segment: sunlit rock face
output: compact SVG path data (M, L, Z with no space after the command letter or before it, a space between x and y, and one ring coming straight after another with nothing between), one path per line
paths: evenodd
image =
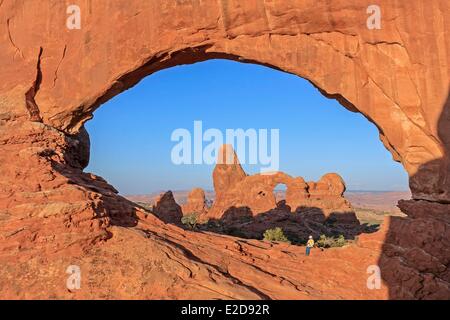
M2 297L105 298L201 298L312 298L449 298L449 264L450 140L449 102L450 2L441 0L425 6L421 0L407 2L383 0L377 2L381 10L381 29L368 29L367 3L347 0L306 2L297 0L253 1L80 1L81 29L66 28L67 8L63 1L5 1L0 2L0 62L0 147L0 292ZM349 110L360 112L378 127L381 139L396 161L400 161L409 175L413 199L399 205L408 217L393 220L381 231L357 246L318 254L315 263L304 262L305 271L314 266L318 276L302 280L298 268L301 254L286 256L271 248L263 254L257 248L219 236L193 234L165 224L123 199L101 178L81 172L89 160L89 140L82 126L101 104L154 72L176 65L201 61L213 58L224 58L270 66L308 79L327 96L336 99ZM71 293L64 287L66 266L77 262L90 277L80 291ZM370 290L365 287L367 264L379 264L384 281L382 290ZM317 269L333 259L346 259L342 268ZM276 259L277 269L272 271L268 261L257 261L257 253ZM332 289L325 286L331 277L336 282ZM308 282L308 297L299 287ZM304 190L303 182L297 181L299 195ZM116 286L103 280L117 278ZM127 272L121 272L118 267L127 265ZM308 188L321 192L321 185ZM191 271L181 269L179 261ZM265 207L267 202L261 201L258 206Z
M206 199L204 190L201 188L193 188L188 195L187 201L183 206L182 204L182 209L183 215L191 214L204 215L207 211L208 210L207 205L207 201Z
M213 179L215 198L212 208L203 216L207 218L220 219L235 218L240 215L247 216L257 216L265 213L280 206L273 191L277 185L282 184L286 185L286 199L283 203L284 211L304 213L308 212L317 216L316 220L324 221L333 215L333 219L356 222L356 217L350 204L344 197L345 184L342 178L336 173L325 174L318 182L310 182L306 183L302 177L293 177L283 172L276 172L269 174L263 174L247 175L243 169L235 152L231 145L223 145L220 149L216 166L213 172Z

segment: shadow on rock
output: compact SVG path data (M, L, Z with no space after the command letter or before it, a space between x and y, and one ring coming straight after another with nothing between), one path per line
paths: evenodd
M376 227L365 224L360 224L354 212L337 212L326 216L322 209L314 207L299 207L292 213L289 207L281 200L277 207L266 212L254 215L249 207L232 207L228 208L220 219L211 218L206 222L200 226L200 230L210 231L222 234L226 234L249 239L263 239L263 235L266 230L281 227L284 233L293 244L305 244L310 234L317 240L322 234L328 237L337 237L341 235L348 240L354 240L360 233L368 233L376 231Z
M382 232L375 234L373 238L369 238L365 245L377 247L381 246L381 254L378 262L383 280L389 287L389 299L450 299L450 271L448 267L450 263L450 165L449 157L450 152L450 94L445 103L438 125L438 133L444 147L444 154L442 158L428 162L420 167L416 174L410 177L410 186L413 196L412 200L400 200L398 206L408 217L390 217L384 224Z

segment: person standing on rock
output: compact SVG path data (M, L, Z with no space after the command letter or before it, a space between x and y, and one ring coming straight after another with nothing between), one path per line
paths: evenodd
M309 256L310 255L310 251L311 249L314 245L314 241L312 235L310 235L306 245L306 256Z

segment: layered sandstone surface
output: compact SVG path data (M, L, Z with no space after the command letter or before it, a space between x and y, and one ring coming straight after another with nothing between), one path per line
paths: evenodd
M369 30L366 25L368 2L344 0L307 2L298 0L202 1L155 0L151 1L78 1L81 11L81 30L66 29L66 3L61 1L22 1L0 0L0 265L0 298L278 298L449 298L450 185L449 154L450 143L449 98L450 3L446 0L378 1L381 11L381 30ZM213 58L224 58L270 66L308 79L327 96L336 99L349 110L361 113L379 129L381 141L409 174L413 200L400 202L400 207L409 217L391 219L379 233L362 237L357 245L318 253L305 260L298 247L291 248L222 236L184 231L145 214L121 197L102 178L82 172L89 160L89 137L82 126L101 104L156 71L180 64L197 62ZM67 265L80 265L84 276L81 289L70 293L65 286ZM381 290L368 290L366 284L368 265L380 265L383 282Z

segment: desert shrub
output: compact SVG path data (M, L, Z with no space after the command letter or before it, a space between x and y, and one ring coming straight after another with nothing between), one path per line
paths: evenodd
M318 247L325 248L327 244L327 237L323 234L322 234L317 241L316 244ZM305 244L306 246L306 243Z
M336 241L336 245L337 247L341 247L345 245L346 243L346 241L343 235L339 235L339 236Z
M150 203L140 202L136 202L136 204L137 204L145 209L149 211L152 211L152 207L153 207Z
M275 228L266 230L263 235L263 239L267 241L273 241L286 242L290 242L283 232L282 228L278 227Z
M339 235L337 238L333 237L327 237L326 235L322 234L316 244L317 244L318 247L322 248L341 247L345 245L346 243L346 241L343 235Z
M184 215L181 219L182 224L191 229L195 229L197 225L198 221L198 214L196 213L189 213L191 214Z

